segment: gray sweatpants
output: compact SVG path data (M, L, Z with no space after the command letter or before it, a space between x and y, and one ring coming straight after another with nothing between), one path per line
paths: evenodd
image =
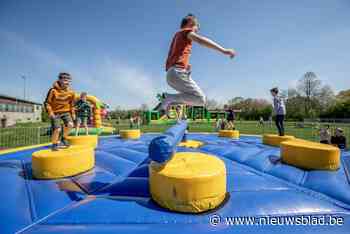
M167 94L165 102L167 105L172 104L185 104L193 106L201 106L205 105L206 99L205 95L199 87L191 77L189 72L184 69L172 67L167 71L167 83L174 89L180 93L174 94Z

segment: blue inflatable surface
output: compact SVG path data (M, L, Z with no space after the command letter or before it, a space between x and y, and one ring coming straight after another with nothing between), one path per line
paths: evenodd
M201 214L188 214L171 212L160 207L151 200L148 188L149 143L159 134L144 134L139 140L124 140L114 137L101 138L96 153L96 165L93 170L74 177L56 180L36 180L31 177L31 153L39 149L21 151L0 156L0 233L112 233L234 233L350 233L350 152L342 152L342 166L337 172L315 171L306 171L280 163L279 148L263 145L260 138L243 136L238 140L220 138L215 134L188 134L187 138L202 141L206 144L197 149L177 147L176 151L200 151L220 157L226 163L228 197L224 204L216 210Z

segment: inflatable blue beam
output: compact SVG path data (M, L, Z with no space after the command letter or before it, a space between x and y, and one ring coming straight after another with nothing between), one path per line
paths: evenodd
M150 144L149 147L149 157L154 161L161 163L165 162L171 159L171 158L176 151L176 147L183 139L185 135L185 132L187 128L187 123L186 121L182 121L170 128L160 136L153 139Z

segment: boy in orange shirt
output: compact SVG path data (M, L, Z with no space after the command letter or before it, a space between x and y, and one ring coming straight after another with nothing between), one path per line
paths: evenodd
M57 152L58 148L58 144L61 127L61 120L64 122L63 135L61 142L64 146L69 147L69 144L67 140L70 131L73 126L73 119L75 119L74 104L74 93L70 87L71 78L70 74L66 73L60 73L57 80L49 91L46 98L45 103L45 107L51 120L52 132L52 150Z
M169 105L174 103L179 104L183 104L195 106L204 106L206 99L204 94L197 84L191 77L191 66L189 62L189 58L191 54L192 46L192 41L196 42L205 47L216 50L232 58L237 54L233 49L228 49L221 46L215 42L205 37L198 34L199 28L199 24L197 19L193 14L189 14L181 21L181 28L174 36L169 51L165 69L167 73L167 83L173 88L179 92L178 94L171 94L163 93L162 98L162 104L159 108L167 115Z

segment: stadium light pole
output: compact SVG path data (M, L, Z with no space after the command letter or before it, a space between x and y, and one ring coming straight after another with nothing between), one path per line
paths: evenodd
M26 97L26 76L22 75L21 77L23 80L24 81L23 86L23 98L25 101Z

